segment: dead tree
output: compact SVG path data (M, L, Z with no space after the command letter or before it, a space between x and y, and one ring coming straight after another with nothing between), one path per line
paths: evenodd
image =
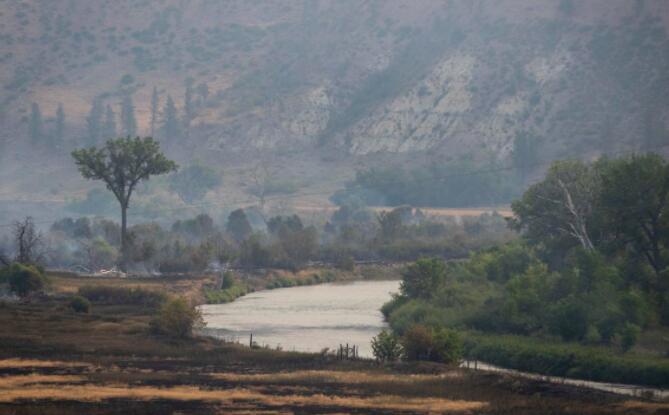
M42 235L36 228L32 217L27 217L22 221L16 221L13 226L13 235L16 251L15 262L27 264L36 264L42 261L44 256L43 249L43 239Z

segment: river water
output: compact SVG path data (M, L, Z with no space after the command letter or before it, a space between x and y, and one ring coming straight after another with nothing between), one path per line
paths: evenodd
M273 348L278 346L285 350L318 352L325 348L335 349L341 344L357 345L360 357L372 357L370 340L386 326L379 309L399 288L399 281L359 281L348 283L334 283L260 291L246 295L230 303L217 305L202 305L201 309L209 333L217 337L248 344L250 333L259 345L267 345Z

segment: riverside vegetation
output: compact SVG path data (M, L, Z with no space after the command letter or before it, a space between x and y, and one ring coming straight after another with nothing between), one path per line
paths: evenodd
M408 267L404 273L400 294L384 306L383 311L395 335L407 341L407 334L420 329L428 335L444 328L460 330L466 357L506 367L547 374L613 382L669 386L669 370L665 342L653 347L646 344L636 346L640 339L649 344L653 333L666 333L669 322L669 203L669 166L661 157L650 154L586 163L571 161L556 162L549 170L545 179L534 185L512 206L515 215L509 224L522 233L520 239L471 254L467 260L445 263L439 258L423 258ZM428 353L422 358L436 360Z

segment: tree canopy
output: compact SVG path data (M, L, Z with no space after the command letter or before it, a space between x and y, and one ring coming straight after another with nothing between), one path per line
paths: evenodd
M102 180L120 203L122 214L122 232L121 239L122 251L125 261L126 233L126 216L132 194L139 182L147 179L151 176L163 174L177 170L177 164L167 158L160 150L159 144L151 137L139 138L128 137L108 140L102 148L93 147L74 150L72 155L79 170L83 177L90 180Z

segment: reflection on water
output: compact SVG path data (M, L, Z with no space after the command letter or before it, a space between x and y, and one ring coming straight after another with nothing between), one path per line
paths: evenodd
M208 329L216 329L214 335L247 343L251 332L253 339L260 344L272 347L280 346L285 350L308 351L317 352L327 347L332 349L341 344L357 345L361 357L372 357L370 340L385 326L380 309L381 305L389 300L392 293L397 292L399 288L399 281L358 281L344 284L325 284L310 286L277 289L258 292L247 295L231 303L218 305L203 305L201 309Z

